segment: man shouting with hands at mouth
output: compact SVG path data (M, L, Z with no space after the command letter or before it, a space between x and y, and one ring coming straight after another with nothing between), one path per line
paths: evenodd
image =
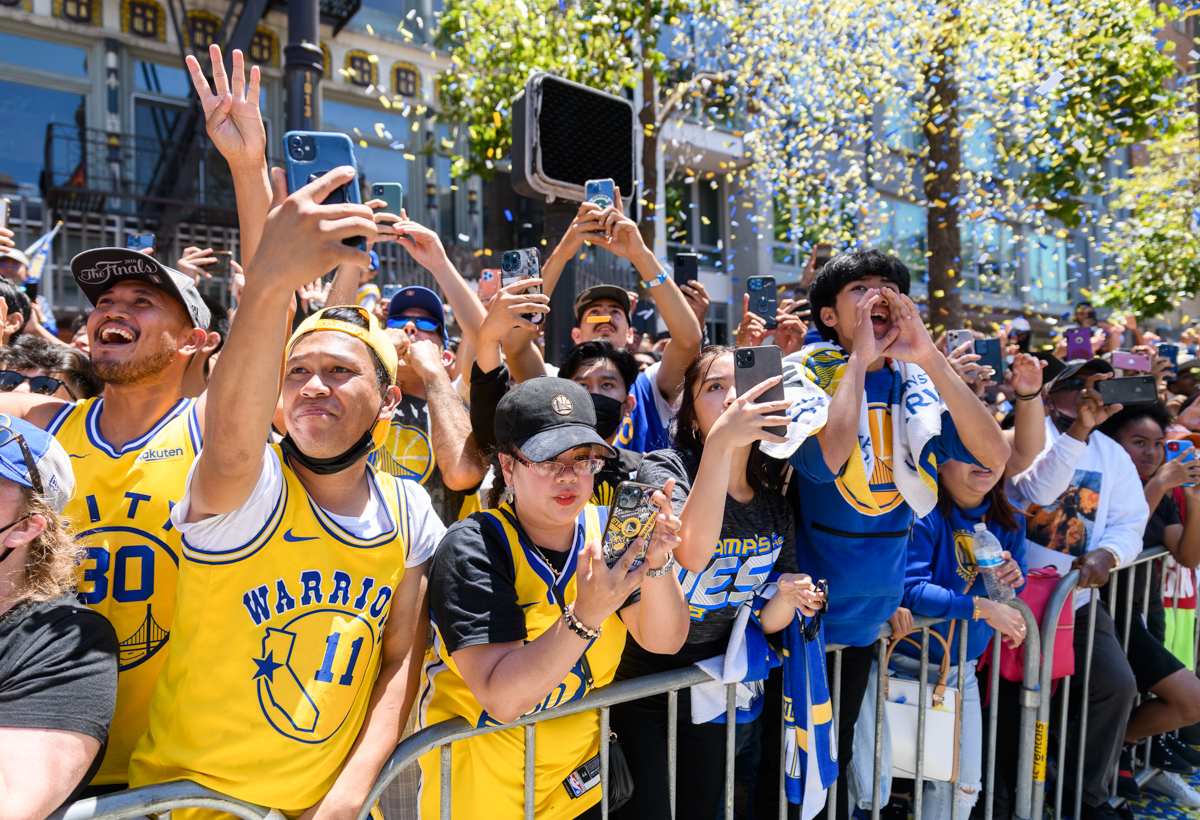
M359 307L329 307L310 317L289 337L289 308L294 290L346 261L365 267L368 254L342 243L345 238L376 235L370 209L353 203L321 204L332 191L354 179L353 168L339 168L286 197L282 172L274 175L274 206L266 221L262 245L272 251L255 257L248 269L240 313L256 320L235 322L206 396L206 442L169 521L182 535L173 649L151 699L149 729L139 742L130 765L131 786L184 778L296 817L347 817L357 813L384 761L394 748L412 701L412 684L424 643L425 567L443 531L423 490L369 467L368 455L380 444L398 400L395 347L370 313ZM277 403L289 432L279 446L266 443Z
M839 605L825 614L826 641L846 645L843 654L838 746L838 819L848 817L845 773L851 760L854 729L871 666L874 641L902 601L909 534L915 517L927 514L937 502L936 465L950 458L1002 472L1010 450L996 421L935 347L917 307L909 297L910 273L899 260L873 249L839 253L817 274L809 294L812 318L824 341L804 346L800 353L805 374L817 386L808 388L826 415L823 425L797 445L793 439L789 461L797 473L788 490L797 513L797 563L814 577L825 578Z

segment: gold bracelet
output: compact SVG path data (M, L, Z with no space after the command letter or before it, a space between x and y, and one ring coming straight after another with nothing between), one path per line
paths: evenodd
M973 616L973 620L978 621L982 614L980 606L980 600L978 596L973 596L974 606Z

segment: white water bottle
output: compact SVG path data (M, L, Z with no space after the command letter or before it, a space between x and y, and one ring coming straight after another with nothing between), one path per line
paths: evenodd
M973 540L973 552L979 574L983 577L989 598L998 603L1005 603L1015 598L1015 592L1011 586L999 579L998 574L1004 562L1001 545L997 538L987 530L983 521L975 525Z

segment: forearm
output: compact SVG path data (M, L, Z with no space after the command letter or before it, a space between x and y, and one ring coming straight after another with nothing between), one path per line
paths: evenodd
M682 524L678 534L682 541L675 551L675 558L680 565L691 572L702 572L710 561L719 543L732 462L732 448L722 446L711 440L705 446L695 481L679 516Z
M856 447L861 407L865 386L866 364L852 352L848 360L840 382L828 406L826 424L815 434L828 469L835 475L839 475Z
M1048 506L1054 503L1067 489L1074 474L1076 464L1086 449L1086 444L1069 435L1061 435L1047 451L1037 457L1028 469L1011 477L1008 488L1011 499L1021 508L1033 504Z
M781 631L789 625L797 613L796 608L787 602L783 595L777 593L769 600L760 613L760 624L764 634L774 634Z
M546 375L545 364L544 360L533 340L533 336L519 327L504 338L503 347L511 375L520 383L542 376Z
M662 362L658 371L658 389L669 401L674 402L682 389L686 368L699 352L703 337L703 332L694 312L681 291L672 279L668 279L654 289L655 302L670 335L670 340L663 352ZM642 281L650 281L659 276L663 269L661 263L647 250L633 259Z
M1144 484L1144 494L1147 504L1148 509L1152 510L1156 509L1167 491L1167 488L1163 486L1156 476Z
M1025 401L1014 398L1014 420L1011 452L1005 469L1009 475L1017 475L1030 467L1045 447L1045 426L1042 402L1036 399Z
M1188 569L1195 569L1200 563L1200 500L1194 500L1184 494L1187 499L1187 520L1177 547L1173 552L1174 558L1179 564Z
M477 342L479 329L484 319L486 312L476 293L466 282L449 260L444 257L442 263L431 270L453 312L464 339L470 340L473 344Z
M519 645L511 644L512 649L506 653L482 681L467 681L471 692L492 717L504 723L512 722L533 709L564 681L588 646L588 642L570 630L563 619L559 617L550 628L533 641ZM598 625L583 621L588 626Z
M244 267L248 267L258 248L272 200L272 186L265 156L254 163L237 167L231 166L239 223L239 238L241 249L241 261Z
M970 619L974 611L974 597L969 594L959 594L929 581L922 581L913 583L906 582L905 589L901 605L911 610L913 614L931 617L959 619Z
M499 364L491 371L484 373L478 362L470 374L471 399L469 412L473 434L478 448L485 453L490 453L496 446L494 427L496 408L500 400L508 391L508 371Z
M674 654L680 650L686 641L690 625L690 613L687 602L674 570L659 578L646 578L642 581L635 639L640 646L650 652L666 655Z
M444 484L451 490L463 491L477 486L483 478L486 466L473 437L470 416L444 370L440 369L424 380L432 437L432 446L435 460L441 471Z
M954 420L959 436L970 452L984 467L995 470L1001 470L1009 459L1010 449L998 424L985 405L958 376L943 355L936 350L920 364L930 378Z
M343 263L338 267L326 301L327 306L353 305L357 304L357 291L361 268L351 263Z
M550 296L553 292L559 280L567 262L583 247L583 242L576 239L572 233L568 232L561 239L553 252L541 267L540 274L543 281L542 290L545 295Z

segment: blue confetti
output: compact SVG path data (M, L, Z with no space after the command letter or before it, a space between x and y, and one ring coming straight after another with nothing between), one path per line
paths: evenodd
M513 221L513 217L511 213L508 209L505 209L504 212L506 218L508 222L512 222Z

